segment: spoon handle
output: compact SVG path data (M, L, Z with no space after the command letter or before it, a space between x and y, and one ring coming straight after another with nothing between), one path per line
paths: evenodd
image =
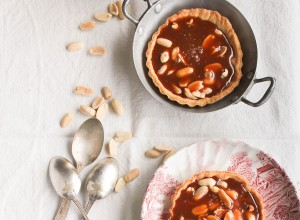
M67 216L71 202L71 200L69 199L64 198L62 201L60 206L57 212L55 218L54 216L54 220L64 220L68 217Z
M88 200L87 205L86 203L85 209L86 213L88 213L91 207L92 207L94 203L97 199L96 195L91 193L89 193ZM83 220L84 220L84 218L80 219Z
M72 200L78 208L85 220L89 220L88 215L87 217L87 213L82 205L76 196L72 196L71 200L72 198Z

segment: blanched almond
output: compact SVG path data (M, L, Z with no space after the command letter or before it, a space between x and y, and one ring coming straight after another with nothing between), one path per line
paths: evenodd
M94 16L98 21L107 21L111 20L112 16L112 14L105 12L97 12L99 13L95 13Z
M137 168L134 169L125 174L123 178L126 182L127 183L131 182L132 181L137 178L140 174L140 170Z
M208 87L204 89L203 92L207 95L211 93L212 93L212 89Z
M212 192L216 194L217 193L218 193L220 189L216 186L212 186L208 188L212 191Z
M178 23L174 22L173 21L172 27L171 25L172 29L178 29L179 25L178 27Z
M178 87L173 84L172 85L173 91L177 94L181 94L182 92L182 90Z
M240 210L236 209L233 211L234 216L234 220L243 220L242 214Z
M217 217L221 218L226 212L226 210L222 208L219 208L215 210L214 213Z
M74 90L72 91L76 94L86 96L90 96L94 94L94 90L90 88L83 86L76 86Z
M228 196L233 200L236 200L238 197L238 193L234 190L227 190L225 191Z
M179 83L179 86L183 88L187 86L190 81L190 79L183 79L185 80L181 80Z
M232 204L232 202L231 198L227 195L223 189L220 189L218 193L218 196L219 198L224 204L227 208L231 208Z
M218 181L217 185L223 187L223 188L227 188L228 185L227 182L220 180L222 181Z
M198 99L196 97L192 95L192 94L188 88L185 88L184 90L184 94L189 98L194 100Z
M212 202L214 203L209 203L209 205L208 209L211 211L213 211L217 209L220 205L218 202Z
M149 149L151 150L147 150L145 153L145 156L149 158L158 158L161 154L161 152L154 149Z
M207 72L211 70L212 71L215 73L221 71L222 69L222 65L219 63L211 63L213 64L209 64L204 67L204 72Z
M214 79L215 75L215 73L211 70L207 71L206 71L204 75L206 79L207 78L210 79Z
M96 22L92 20L90 20L85 22L84 22L79 25L81 26L79 26L81 30L91 30L95 28L96 26Z
M167 65L165 64L162 66L161 67L158 71L158 74L162 75L163 74L164 74L167 69Z
M206 179L202 179L198 181L198 184L201 186L211 186L209 187L215 186L216 182L217 181L212 178L204 178Z
M202 205L198 206L192 209L192 213L195 215L199 215L204 214L208 212L208 208L207 205Z
M108 144L108 151L109 155L114 157L115 156L117 155L117 145L114 139L110 139L109 143Z
M105 102L103 102L99 107L96 114L96 118L101 121L102 119L103 121L103 119L108 112L108 110L109 108L107 103Z
M130 132L117 132L114 138L116 141L120 142L124 142L132 138L132 133Z
M254 206L250 205L249 204L248 209L250 212L254 211Z
M246 220L256 220L256 218L254 214L250 212L246 212L245 214L246 218Z
M175 61L176 60L179 53L179 47L175 47L172 51L172 60Z
M226 78L228 75L228 70L226 69L222 72L221 77L222 78Z
M212 45L213 47L214 42L216 37L213 35L211 34L207 36L204 40L202 44L202 48L207 49L211 47Z
M73 42L68 44L66 47L69 52L75 52L81 50L84 46L84 42L82 41L76 41L78 42Z
M122 178L120 178L117 182L115 186L115 192L121 192L125 186L126 185L126 181Z
M195 70L191 67L186 67L184 68L183 68L179 70L176 72L176 76L179 78L182 78L192 74L194 71Z
M118 7L116 3L110 3L108 7L110 13L115 16L118 16L119 12Z
M203 93L197 90L198 91L195 91L191 93L194 97L201 98L205 98L205 93Z
M166 51L162 53L160 57L160 59L161 63L166 63L169 59L169 53Z
M187 63L181 54L179 53L178 55L179 61L185 64L186 66L187 64Z
M115 98L115 99L112 100L112 105L115 111L118 115L122 115L124 114L124 110L123 106L119 100Z
M169 158L175 154L175 150L173 149L169 151L168 152L164 158L163 160L164 162L169 159Z
M93 109L94 107L95 111L97 109L103 104L104 100L104 98L100 96L97 96L93 101L91 105Z
M222 35L222 33L219 29L215 29L215 33L218 35Z
M229 211L225 214L224 220L234 220L234 215L231 210Z
M173 148L168 146L159 145L155 145L157 146L154 146L154 149L160 152L167 152L171 150L173 150Z
M96 46L91 48L90 47L89 52L90 54L96 56L102 56L104 55L106 50L105 49L104 47L100 46Z
M156 41L158 45L160 45L164 47L170 48L172 45L172 41L169 40L164 38L158 38Z
M188 187L186 191L189 192L195 192L195 189L192 187Z
M118 15L121 20L124 20L125 18L124 14L123 13L122 7L123 3L123 0L118 0L117 2L118 10L119 14Z
M209 190L207 186L202 186L198 188L195 192L193 197L195 200L199 200L205 196L208 192Z
M189 90L192 92L197 90L201 90L204 86L203 85L203 81L194 81L194 82L188 85Z
M221 48L219 52L218 51L218 56L221 57L223 57L227 51L227 47L225 46L221 46Z
M112 96L112 94L111 90L107 87L103 87L102 89L102 93L103 97L107 100Z
M81 105L79 111L80 109L80 112L87 115L92 116L94 117L96 114L95 108L94 110L93 108L89 106Z
M69 113L65 114L63 118L62 118L60 122L60 126L63 128L67 127L72 120L73 119L73 115L72 113Z

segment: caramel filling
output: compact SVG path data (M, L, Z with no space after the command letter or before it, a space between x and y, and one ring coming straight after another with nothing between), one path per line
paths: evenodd
M260 218L257 204L251 193L244 188L243 184L231 178L222 181L216 177L202 179L202 180L190 184L185 190L182 190L180 196L176 201L175 206L172 210L174 214L171 220L182 220L215 219L225 219L249 220L247 219L259 220Z
M188 17L171 23L162 29L157 39L152 56L152 63L155 71L159 79L166 89L183 98L198 99L214 96L226 88L230 82L234 73L234 69L231 63L231 59L233 55L233 50L226 37L217 27L216 25L208 21L204 21L199 18L194 18Z

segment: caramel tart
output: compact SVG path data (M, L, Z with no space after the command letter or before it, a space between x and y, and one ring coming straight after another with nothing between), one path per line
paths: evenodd
M249 184L246 179L237 173L224 171L205 171L195 175L190 179L184 182L176 191L172 199L172 206L170 210L170 216L169 220L239 220L264 220L264 205L260 196Z
M154 33L148 47L146 54L147 60L146 64L149 69L149 75L162 94L166 95L169 99L177 102L183 105L187 105L191 107L198 106L204 106L215 102L221 99L233 91L237 87L242 76L241 68L242 66L242 52L239 40L231 24L227 18L220 15L218 12L204 9L187 9L181 11L167 19L165 23Z

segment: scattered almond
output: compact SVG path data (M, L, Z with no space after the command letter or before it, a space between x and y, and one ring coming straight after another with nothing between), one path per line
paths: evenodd
M109 155L114 157L115 156L117 155L117 145L114 139L110 139L109 143L108 144L108 151Z
M109 108L108 109L108 104L105 102L103 102L99 107L96 114L96 118L101 121L102 119L103 121L103 119L107 113Z
M120 178L117 182L115 186L115 192L121 192L125 186L126 185L126 181L122 178Z
M173 91L177 94L181 94L182 92L182 90L178 87L173 84L172 85Z
M211 93L212 93L212 89L208 87L204 89L203 92L207 95Z
M206 49L210 48L213 44L215 40L216 37L213 35L211 34L207 36L204 40L202 44L202 46L205 50Z
M209 215L208 217L207 215L207 220L219 220L219 218L215 216L211 215Z
M246 212L245 214L246 218L246 220L256 220L256 218L254 214L250 212Z
M136 169L133 169L124 175L123 178L124 179L126 183L128 183L132 181L137 178L140 174L140 170L138 168L134 168Z
M103 87L102 90L103 97L107 100L112 96L112 94L111 90L107 87Z
M99 13L95 13L94 16L98 21L107 21L111 20L112 16L112 14L105 12L97 12Z
M95 108L94 110L93 108L89 106L81 105L79 111L80 109L80 112L86 115L93 116L93 118L96 114Z
M90 21L87 21L83 23L81 23L79 27L80 27L81 30L91 30L95 28L96 26L96 22L92 20L88 20Z
M178 27L178 23L173 22L172 27L172 29L178 29L179 25Z
M217 185L223 187L223 188L227 188L228 185L227 182L221 180L221 181L218 182Z
M203 93L197 90L198 91L195 91L191 93L194 97L199 98L205 98L205 93Z
M90 88L83 86L76 86L74 90L72 91L76 94L77 94L85 96L90 96L94 94L94 90Z
M234 215L234 220L243 220L242 214L240 210L236 209L233 211Z
M104 98L100 96L97 96L93 101L91 105L91 107L95 109L95 110L99 108L104 102Z
M218 56L221 57L225 56L224 55L227 51L227 47L225 46L221 46L221 48L219 52L218 51Z
M238 193L234 190L226 190L227 195L233 200L236 200L238 197Z
M171 147L161 145L158 145L154 146L154 149L160 152L167 152L171 150L173 150L173 148Z
M222 78L226 78L228 75L228 70L226 69L222 72L221 77Z
M172 57L171 55L173 61L175 61L176 60L179 53L179 49L180 51L179 47L175 47L172 51L172 55L171 53Z
M158 158L161 154L161 152L154 149L149 149L151 150L147 150L145 153L145 156L149 158Z
M104 47L100 46L96 46L91 48L90 47L89 52L90 54L96 56L102 56L104 55L106 50L105 49Z
M124 109L121 103L118 99L116 99L116 98L112 100L112 105L115 111L118 115L123 115L124 113Z
M175 154L175 150L173 149L169 151L168 152L166 155L163 160L164 162L168 160L169 158Z
M248 209L250 212L254 211L254 206L250 205L249 205Z
M181 80L179 83L179 86L183 88L187 86L190 81L190 79L183 79L185 80Z
M219 29L215 29L215 33L218 35L222 35L222 33Z
M218 193L218 196L220 199L224 204L227 208L231 208L232 204L232 202L231 198L227 195L223 189L220 189Z
M208 188L214 193L218 193L220 189L216 186L212 186Z
M119 12L119 11L118 7L116 3L110 3L108 7L110 13L115 16L118 16Z
M203 81L194 81L194 82L188 85L189 90L192 92L197 90L201 90L204 86L203 85Z
M117 141L120 142L124 142L132 138L132 133L130 132L117 132L114 138L116 142Z
M84 46L84 42L82 41L76 41L78 42L73 42L68 44L66 47L69 52L75 52L81 50Z
M63 128L67 127L72 120L73 119L73 115L72 113L69 113L65 114L63 118L62 118L60 122L60 126Z
M117 4L118 8L119 15L118 13L118 15L121 20L124 20L125 18L125 17L123 13L122 7L123 3L123 0L118 0L116 4Z

